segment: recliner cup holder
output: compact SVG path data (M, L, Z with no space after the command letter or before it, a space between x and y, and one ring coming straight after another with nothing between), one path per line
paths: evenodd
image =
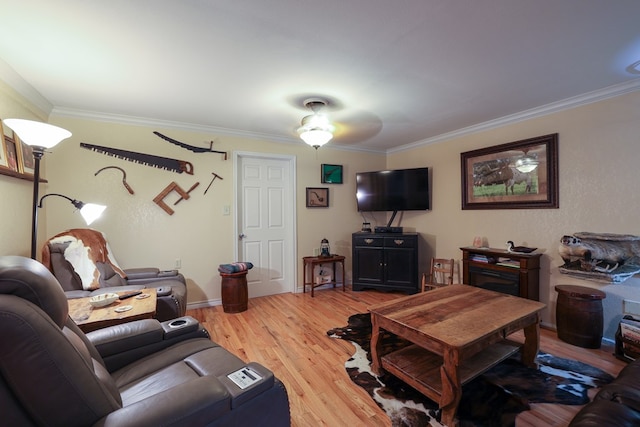
M190 316L185 316L167 321L161 323L165 335L165 339L168 339L197 331L200 327L199 322L194 318Z
M179 319L169 322L169 327L172 328L177 328L187 324L187 320L183 319Z

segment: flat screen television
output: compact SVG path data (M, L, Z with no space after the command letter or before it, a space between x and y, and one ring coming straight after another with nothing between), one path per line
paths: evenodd
M429 171L427 167L419 168L362 172L356 174L356 194L358 211L393 211L430 210Z

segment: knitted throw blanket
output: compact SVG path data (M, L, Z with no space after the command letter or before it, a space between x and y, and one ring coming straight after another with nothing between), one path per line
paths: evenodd
M220 264L218 270L220 273L229 274L236 273L249 270L249 269L253 268L253 264L250 262L235 262L237 263Z

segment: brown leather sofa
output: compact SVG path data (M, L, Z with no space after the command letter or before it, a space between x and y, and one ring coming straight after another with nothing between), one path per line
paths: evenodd
M624 368L612 382L602 387L591 402L584 406L573 419L569 425L571 427L595 427L610 426L623 427L640 426L640 359L636 359Z
M152 287L157 289L157 304L155 318L160 321L170 320L184 315L186 311L187 293L186 281L183 275L176 270L161 271L157 268L144 268L120 269L109 250L105 237L101 232L91 229L71 229L50 238L43 247L42 254L42 262L54 275L60 282L68 299L86 297L109 292L128 292ZM89 285L82 282L88 279L80 276L65 256L69 246L83 240L86 247L90 249L84 263L95 266L95 273L89 276L94 281Z
M55 277L41 263L24 257L0 256L0 390L1 424L15 426L94 426L98 427L123 426L290 426L289 404L285 387L268 369L256 363L246 363L209 339L207 331L192 317L184 317L163 323L150 319L127 323L95 331L85 335L69 318L67 300ZM228 375L236 373L258 379L242 389Z

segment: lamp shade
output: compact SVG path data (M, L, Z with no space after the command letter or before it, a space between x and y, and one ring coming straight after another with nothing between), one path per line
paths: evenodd
M45 123L21 119L6 119L2 122L14 131L23 142L31 146L50 148L72 135L69 131L59 127Z
M87 203L80 209L80 213L84 219L87 225L89 225L101 216L103 211L106 209L106 206L91 203Z
M72 203L74 207L79 210L81 214L87 225L89 225L101 216L102 212L106 209L106 206L92 203L85 203L79 200L73 199L65 195L56 193L51 193L43 196L40 200L37 207L42 209L44 200L48 197L53 196L60 197L66 199Z
M333 136L331 132L321 129L313 129L309 130L306 130L300 133L300 137L303 141L309 145L317 148L322 146L331 140Z
M329 121L326 116L317 113L315 114L304 117L302 121L302 125L298 130L301 139L310 146L317 148L324 145L332 139L335 128Z

